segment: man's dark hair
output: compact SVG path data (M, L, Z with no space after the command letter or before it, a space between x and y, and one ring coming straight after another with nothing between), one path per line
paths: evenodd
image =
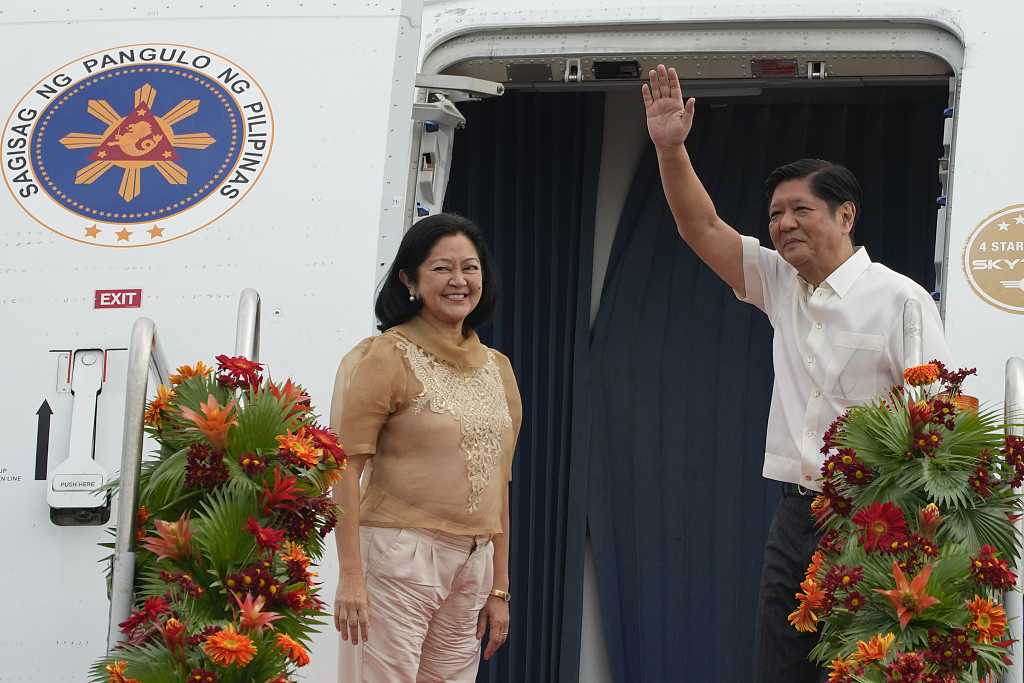
M394 260L382 283L376 299L375 313L379 322L378 327L381 332L408 321L423 308L422 299L410 300L408 289L398 276L402 271L414 285L418 283L418 268L425 261L436 244L444 237L459 234L466 236L473 244L479 256L482 280L480 301L464 320L464 334L470 329L476 329L490 321L496 308L500 292L500 286L495 265L483 234L477 225L469 219L455 214L440 213L423 219L414 224L404 236Z
M862 192L857 179L849 169L841 165L818 159L805 158L776 168L765 181L766 196L770 201L778 184L786 180L807 178L809 187L814 195L827 203L833 215L842 204L849 200L855 207L855 218L849 234L852 243L854 229L861 216L862 208Z

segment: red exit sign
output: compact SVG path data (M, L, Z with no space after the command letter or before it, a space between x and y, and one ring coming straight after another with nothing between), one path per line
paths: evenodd
M121 308L137 308L141 307L142 289L122 289L120 290L95 290L94 309Z

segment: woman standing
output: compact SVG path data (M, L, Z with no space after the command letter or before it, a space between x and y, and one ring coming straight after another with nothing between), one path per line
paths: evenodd
M345 356L337 375L330 421L347 453L348 469L333 495L345 512L336 529L340 574L334 610L336 628L340 631L339 683L410 683L475 681L479 661L480 639L489 627L489 643L484 656L488 659L506 640L508 629L509 485L513 452L521 420L521 400L508 358L482 344L473 330L491 320L498 297L498 284L492 260L480 229L465 217L441 214L418 221L405 236L377 298L376 313L382 335L364 340Z

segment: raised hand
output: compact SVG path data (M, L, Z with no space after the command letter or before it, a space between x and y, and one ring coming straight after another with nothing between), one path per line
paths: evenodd
M666 149L678 147L683 144L690 130L694 113L695 101L692 97L684 103L678 76L674 68L666 69L664 65L659 64L656 70L649 71L650 84L644 84L642 89L646 109L649 134L656 147L660 149Z

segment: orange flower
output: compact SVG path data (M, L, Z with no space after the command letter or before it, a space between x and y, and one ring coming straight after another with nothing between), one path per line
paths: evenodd
M912 582L907 582L906 578L898 564L894 560L893 567L893 572L897 587L895 590L884 591L880 589L873 589L879 593L885 595L897 612L901 627L905 629L910 620L929 606L941 602L937 599L923 594L933 567L933 562L926 565Z
M128 679L124 678L124 674L127 664L126 660L120 662L116 662L112 665L107 665L106 668L110 676L108 683L139 683L139 681L135 679Z
M825 562L825 557L821 551L816 551L812 557L811 563L808 567L806 574L806 579L818 579L818 575Z
M281 448L310 467L316 466L319 462L323 454L322 449L318 448L314 445L312 436L303 437L301 433L293 434L288 430L286 435L276 437L277 441L281 444Z
M827 666L831 669L828 680L832 682L847 680L853 673L857 661L853 655L845 661L840 655Z
M235 407L236 400L231 401L222 409L213 395L209 393L207 402L200 404L202 415L186 407L180 407L182 416L197 426L184 431L199 431L207 438L215 449L222 450L227 446L229 428L237 424Z
M188 379L194 376L199 376L208 377L212 371L212 367L205 366L202 361L198 361L194 368L186 365L177 368L176 374L171 374L168 379L172 385L178 385L182 384L184 380Z
M157 397L150 404L144 415L145 423L153 427L159 431L162 427L162 420L161 411L166 411L173 407L171 402L176 396L173 389L168 389L166 385L161 385L157 391Z
M317 470L320 476L322 486L318 487L325 492L334 486L343 479L344 466L340 467L333 467L329 469Z
M241 666L246 666L256 653L257 649L247 635L236 633L233 623L225 629L207 637L204 644L204 650L215 663L225 667L236 662Z
M151 513L144 507L140 507L137 511L136 526L136 543L140 542L146 535L146 530L142 528L142 527L148 519Z
M903 375L905 381L912 386L918 387L931 384L935 382L939 379L939 370L937 366L933 364L923 364L905 369Z
M993 604L992 599L983 599L976 595L974 601L967 601L967 604L974 618L967 628L978 630L978 643L992 643L1005 633L1007 622L1004 608Z
M190 520L190 511L185 511L177 522L169 523L159 520L155 520L156 532L159 538L147 537L139 544L144 548L156 553L159 559L169 558L176 561L184 557L190 557L191 553L190 537L195 534L189 530Z
M308 557L301 546L293 542L287 542L284 547L285 553L281 553L280 557L283 561L288 562L293 561L298 563L305 569L309 567L310 561Z
M796 597L801 602L799 608L788 616L788 620L799 632L816 632L819 618L816 610L820 608L824 597L824 593L813 579L809 578L800 584L803 593L797 593Z
M279 633L275 637L277 641L277 646L280 651L286 655L289 659L300 667L307 665L310 660L308 654L301 644L296 640L288 635Z
M895 638L894 634L890 633L884 636L880 634L872 637L868 643L859 640L857 644L858 651L850 656L850 661L855 661L863 663L880 660L886 656Z

